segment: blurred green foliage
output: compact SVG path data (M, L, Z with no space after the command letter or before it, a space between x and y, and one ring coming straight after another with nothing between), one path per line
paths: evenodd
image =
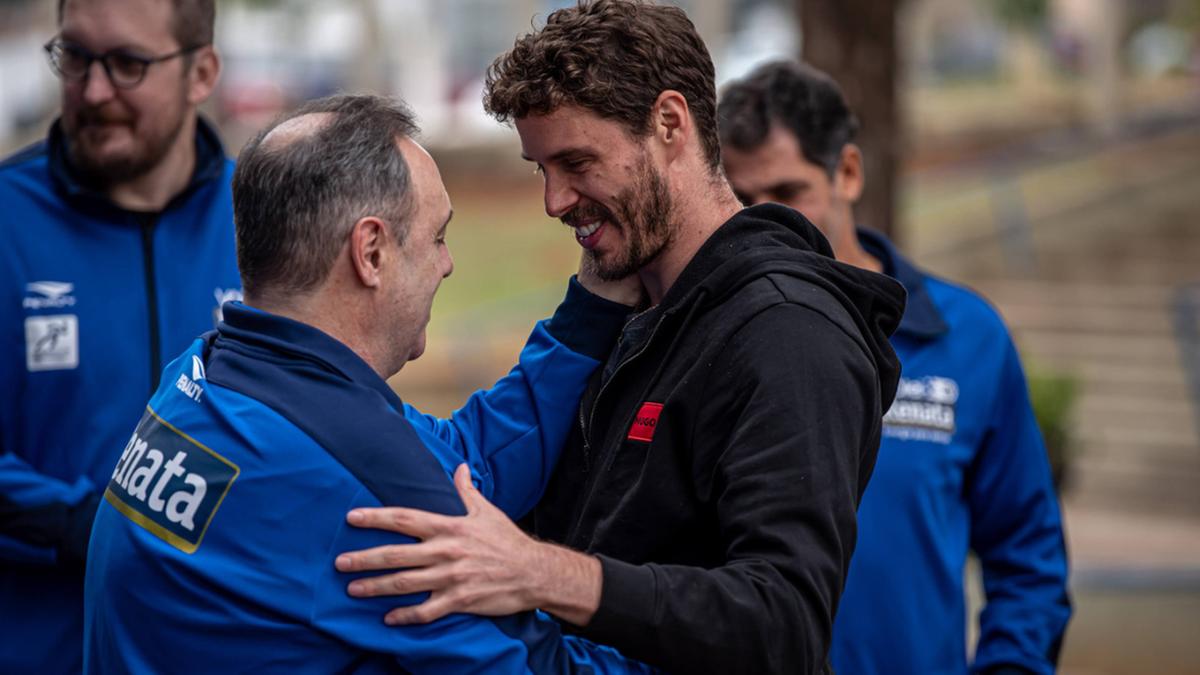
M1048 14L1048 0L991 0L992 9L1002 21L1016 28L1030 29L1040 26L1045 20Z
M1032 368L1028 372L1028 383L1032 407L1045 442L1055 486L1061 488L1069 476L1072 451L1071 418L1078 397L1079 381L1075 375Z
M1183 28L1200 29L1200 0L1180 0L1172 5L1173 10L1171 14L1172 21Z

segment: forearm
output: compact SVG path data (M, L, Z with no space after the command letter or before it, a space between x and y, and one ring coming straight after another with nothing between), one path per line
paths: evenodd
M817 592L802 592L769 565L749 561L710 570L697 567L673 565L631 565L602 556L604 572L602 602L591 622L581 632L588 639L615 647L627 655L672 672L820 672L824 665L832 621L831 609Z
M1011 344L987 443L982 445L973 463L967 493L972 515L971 544L981 563L987 604L980 616L980 635L975 654L975 672L986 672L999 665L1019 666L1036 673L1053 673L1071 609L1067 580L1068 565L1057 495L1052 484L1047 457L1026 392L1026 385Z
M521 353L518 364L491 388L477 392L449 419L439 419L406 406L405 415L413 425L436 436L455 456L443 462L451 466L465 460L483 480L483 492L511 517L518 518L528 511L540 496L557 461L583 389L596 366L606 357L629 309L589 293L578 281L572 281L565 298L552 317L536 326Z
M0 455L0 533L33 547L40 547L46 550L46 560L53 559L62 564L81 565L85 559L88 539L99 496L91 482L84 478L70 484L38 472L22 460L11 454Z
M592 619L600 605L602 592L602 565L596 557L580 553L558 545L545 542L537 542L538 550L531 576L530 587L533 600L532 605L576 626L586 626Z

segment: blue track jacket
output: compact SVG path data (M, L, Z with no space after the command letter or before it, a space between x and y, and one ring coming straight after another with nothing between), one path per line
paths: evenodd
M1054 672L1062 637L1071 612L1067 589L1067 563L1059 509L1043 443L1029 402L1025 378L1009 334L996 312L976 294L923 273L898 254L884 237L862 229L859 240L908 291L908 304L892 343L903 365L903 376L894 402L884 419L884 433L875 469L858 511L858 541L835 622L831 659L838 674L936 675L989 672L1006 666L1037 674ZM965 629L964 566L969 548L980 558L987 601L980 619L980 636L973 664L968 666Z
M160 213L134 213L120 209L78 180L67 165L64 140L57 122L46 140L0 163L0 421L0 626L0 673L78 673L82 666L82 566L95 507L112 471L114 446L119 450L157 383L164 363L199 335L214 328L222 300L241 295L236 265L230 186L232 168L213 129L201 120L196 136L197 166L189 186Z
M350 508L396 505L458 515L466 513L450 479L456 465L466 461L482 493L513 519L525 514L538 499L556 462L586 380L613 342L627 309L591 295L573 280L566 299L551 320L537 324L515 368L491 390L477 393L448 420L425 415L400 400L383 379L346 346L312 327L235 303L225 306L225 320L216 331L198 340L170 365L125 450L111 448L112 475L96 518L87 569L85 669L88 673L379 672L647 672L610 649L561 635L557 622L533 612L495 619L455 614L427 625L389 628L381 620L398 598L354 599L344 589L353 576L336 572L333 561L338 553L401 541L399 535L350 527L344 519ZM402 597L399 602L417 603L425 594Z

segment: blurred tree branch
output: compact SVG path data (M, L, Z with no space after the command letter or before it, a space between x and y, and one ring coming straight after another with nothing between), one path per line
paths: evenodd
M863 123L858 142L864 153L866 188L856 210L856 216L861 224L875 228L895 238L897 181L903 129L897 99L897 86L901 71L897 46L897 12L905 0L795 0L803 35L802 56L807 62L829 74L841 85L850 105Z

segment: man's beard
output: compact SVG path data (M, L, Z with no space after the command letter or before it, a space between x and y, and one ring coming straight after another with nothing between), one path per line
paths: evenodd
M185 116L181 114L165 132L152 135L140 134L132 126L137 122L129 116L112 113L101 108L90 108L77 111L71 124L64 126L71 164L86 181L98 185L112 185L134 180L150 172L162 162L178 138L184 125ZM94 148L84 141L84 135L93 127L110 121L130 126L130 132L134 137L132 146L128 151L118 154L100 155Z
M594 249L586 252L595 266L596 273L602 280L613 281L625 278L654 261L674 240L677 228L673 221L673 203L666 184L661 175L651 164L644 153L639 162L634 184L622 192L617 199L618 216L599 204L579 207L563 218L564 222L578 222L591 218L599 218L623 230L626 244L625 249L611 252L607 258L600 256Z

